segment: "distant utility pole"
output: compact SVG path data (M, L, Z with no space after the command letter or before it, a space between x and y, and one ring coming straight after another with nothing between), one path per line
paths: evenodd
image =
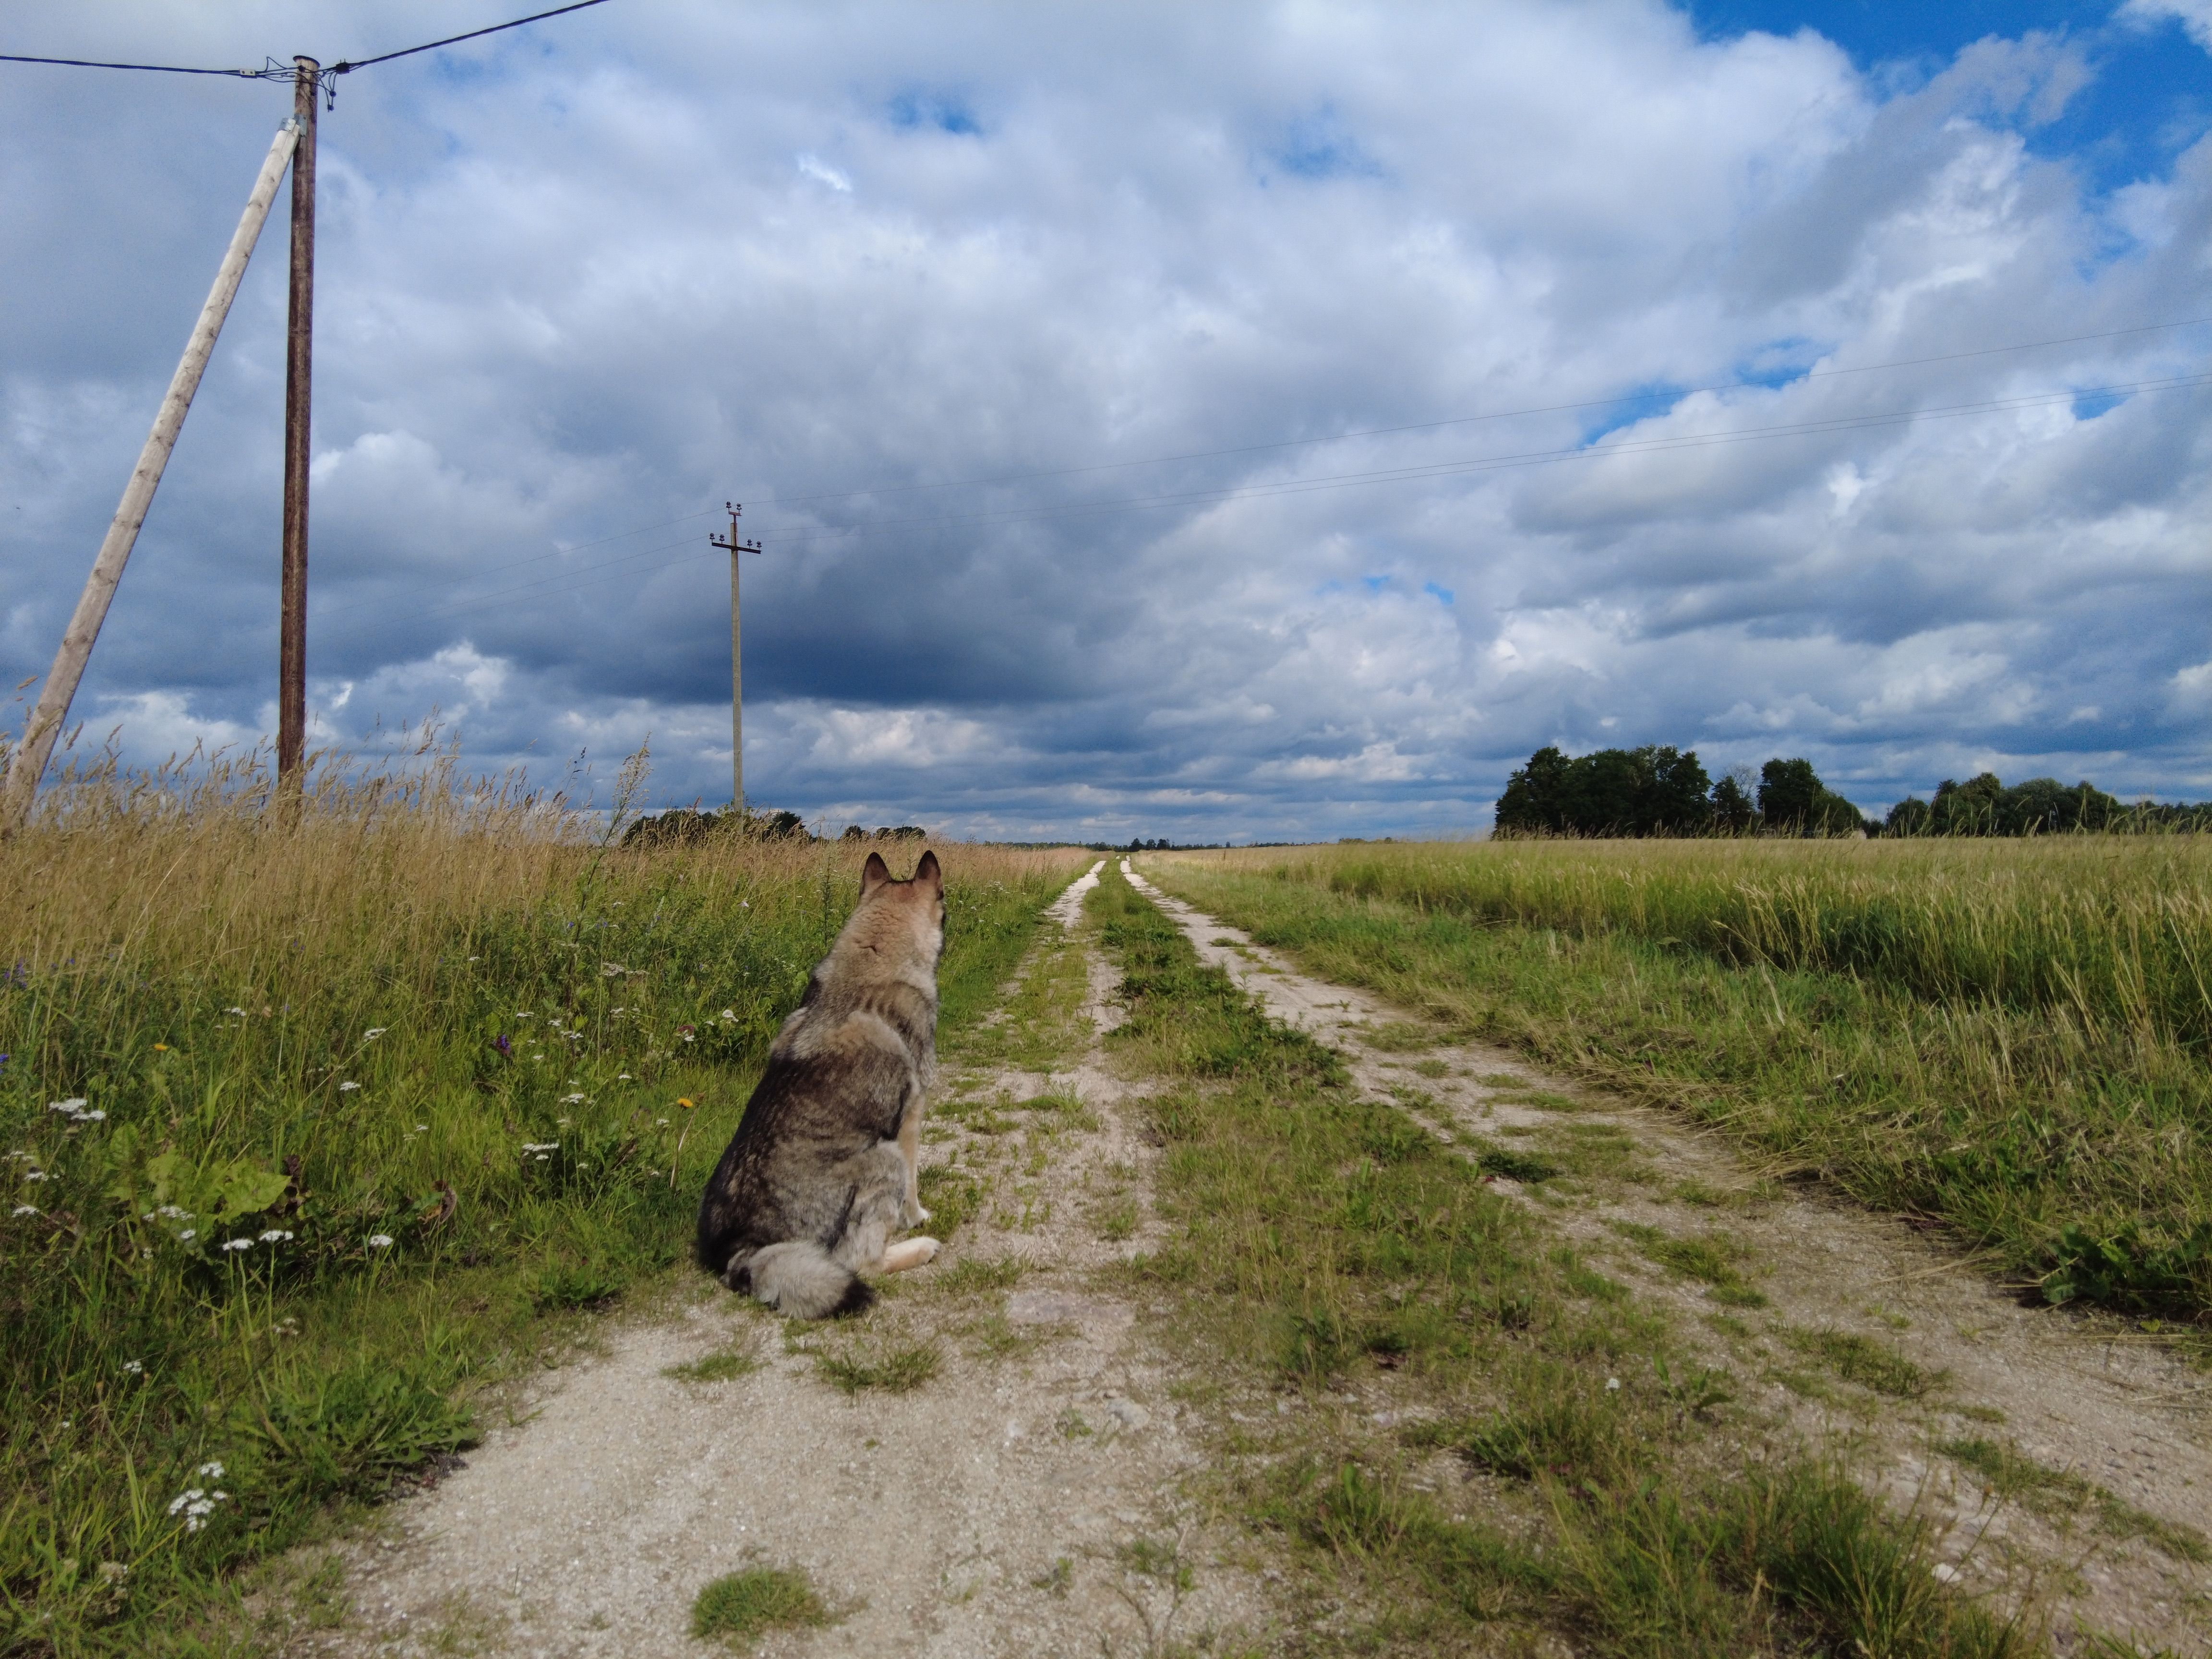
M28 816L35 793L98 635L283 174L298 146L298 128L289 120L276 133L102 544L21 741L12 755L0 805L0 834L19 829Z
M740 597L740 556L746 553L759 555L763 550L757 542L746 543L739 538L738 522L742 509L740 503L725 502L730 515L730 532L727 538L710 534L710 544L728 550L731 556L731 635L732 641L733 807L742 814L745 805L743 769L741 617Z
M303 55L295 58L295 116L300 136L292 164L291 230L281 592L279 714L276 756L280 784L299 784L305 741L307 617L315 192L316 117L322 78L319 61Z

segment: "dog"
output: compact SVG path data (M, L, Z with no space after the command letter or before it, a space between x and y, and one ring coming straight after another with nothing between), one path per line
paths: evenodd
M697 1225L697 1261L735 1291L748 1293L787 1316L815 1318L860 1311L876 1297L860 1273L908 1270L933 1260L941 1246L926 1236L889 1244L890 1234L930 1218L919 1200L918 1161L924 1094L934 1078L938 966L944 943L943 874L933 852L924 850L910 880L895 881L880 855L871 852L862 872L860 901L772 1044L766 1070L704 1192Z

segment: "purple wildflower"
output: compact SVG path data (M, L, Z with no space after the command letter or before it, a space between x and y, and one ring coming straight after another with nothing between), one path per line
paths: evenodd
M501 1033L495 1039L493 1046L504 1056L512 1058L512 1047L508 1036Z

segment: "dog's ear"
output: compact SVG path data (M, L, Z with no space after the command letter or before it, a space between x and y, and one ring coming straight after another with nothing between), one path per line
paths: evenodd
M925 850L917 865L912 879L915 884L927 888L936 896L942 898L943 879L941 868L933 850Z
M864 902L892 879L888 868L880 854L871 852L864 866L861 880L861 896Z

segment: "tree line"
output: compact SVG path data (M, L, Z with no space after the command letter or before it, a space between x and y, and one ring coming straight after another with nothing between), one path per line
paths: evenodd
M1502 836L1638 836L1721 835L2014 836L2074 831L2212 830L2212 805L2124 804L2086 781L2069 787L2045 777L2006 787L1994 773L1940 784L1931 801L1910 795L1876 821L1825 784L1804 757L1768 759L1753 779L1747 767L1711 780L1694 751L1663 745L1601 750L1575 758L1548 744L1512 774L1497 806L1496 831Z

